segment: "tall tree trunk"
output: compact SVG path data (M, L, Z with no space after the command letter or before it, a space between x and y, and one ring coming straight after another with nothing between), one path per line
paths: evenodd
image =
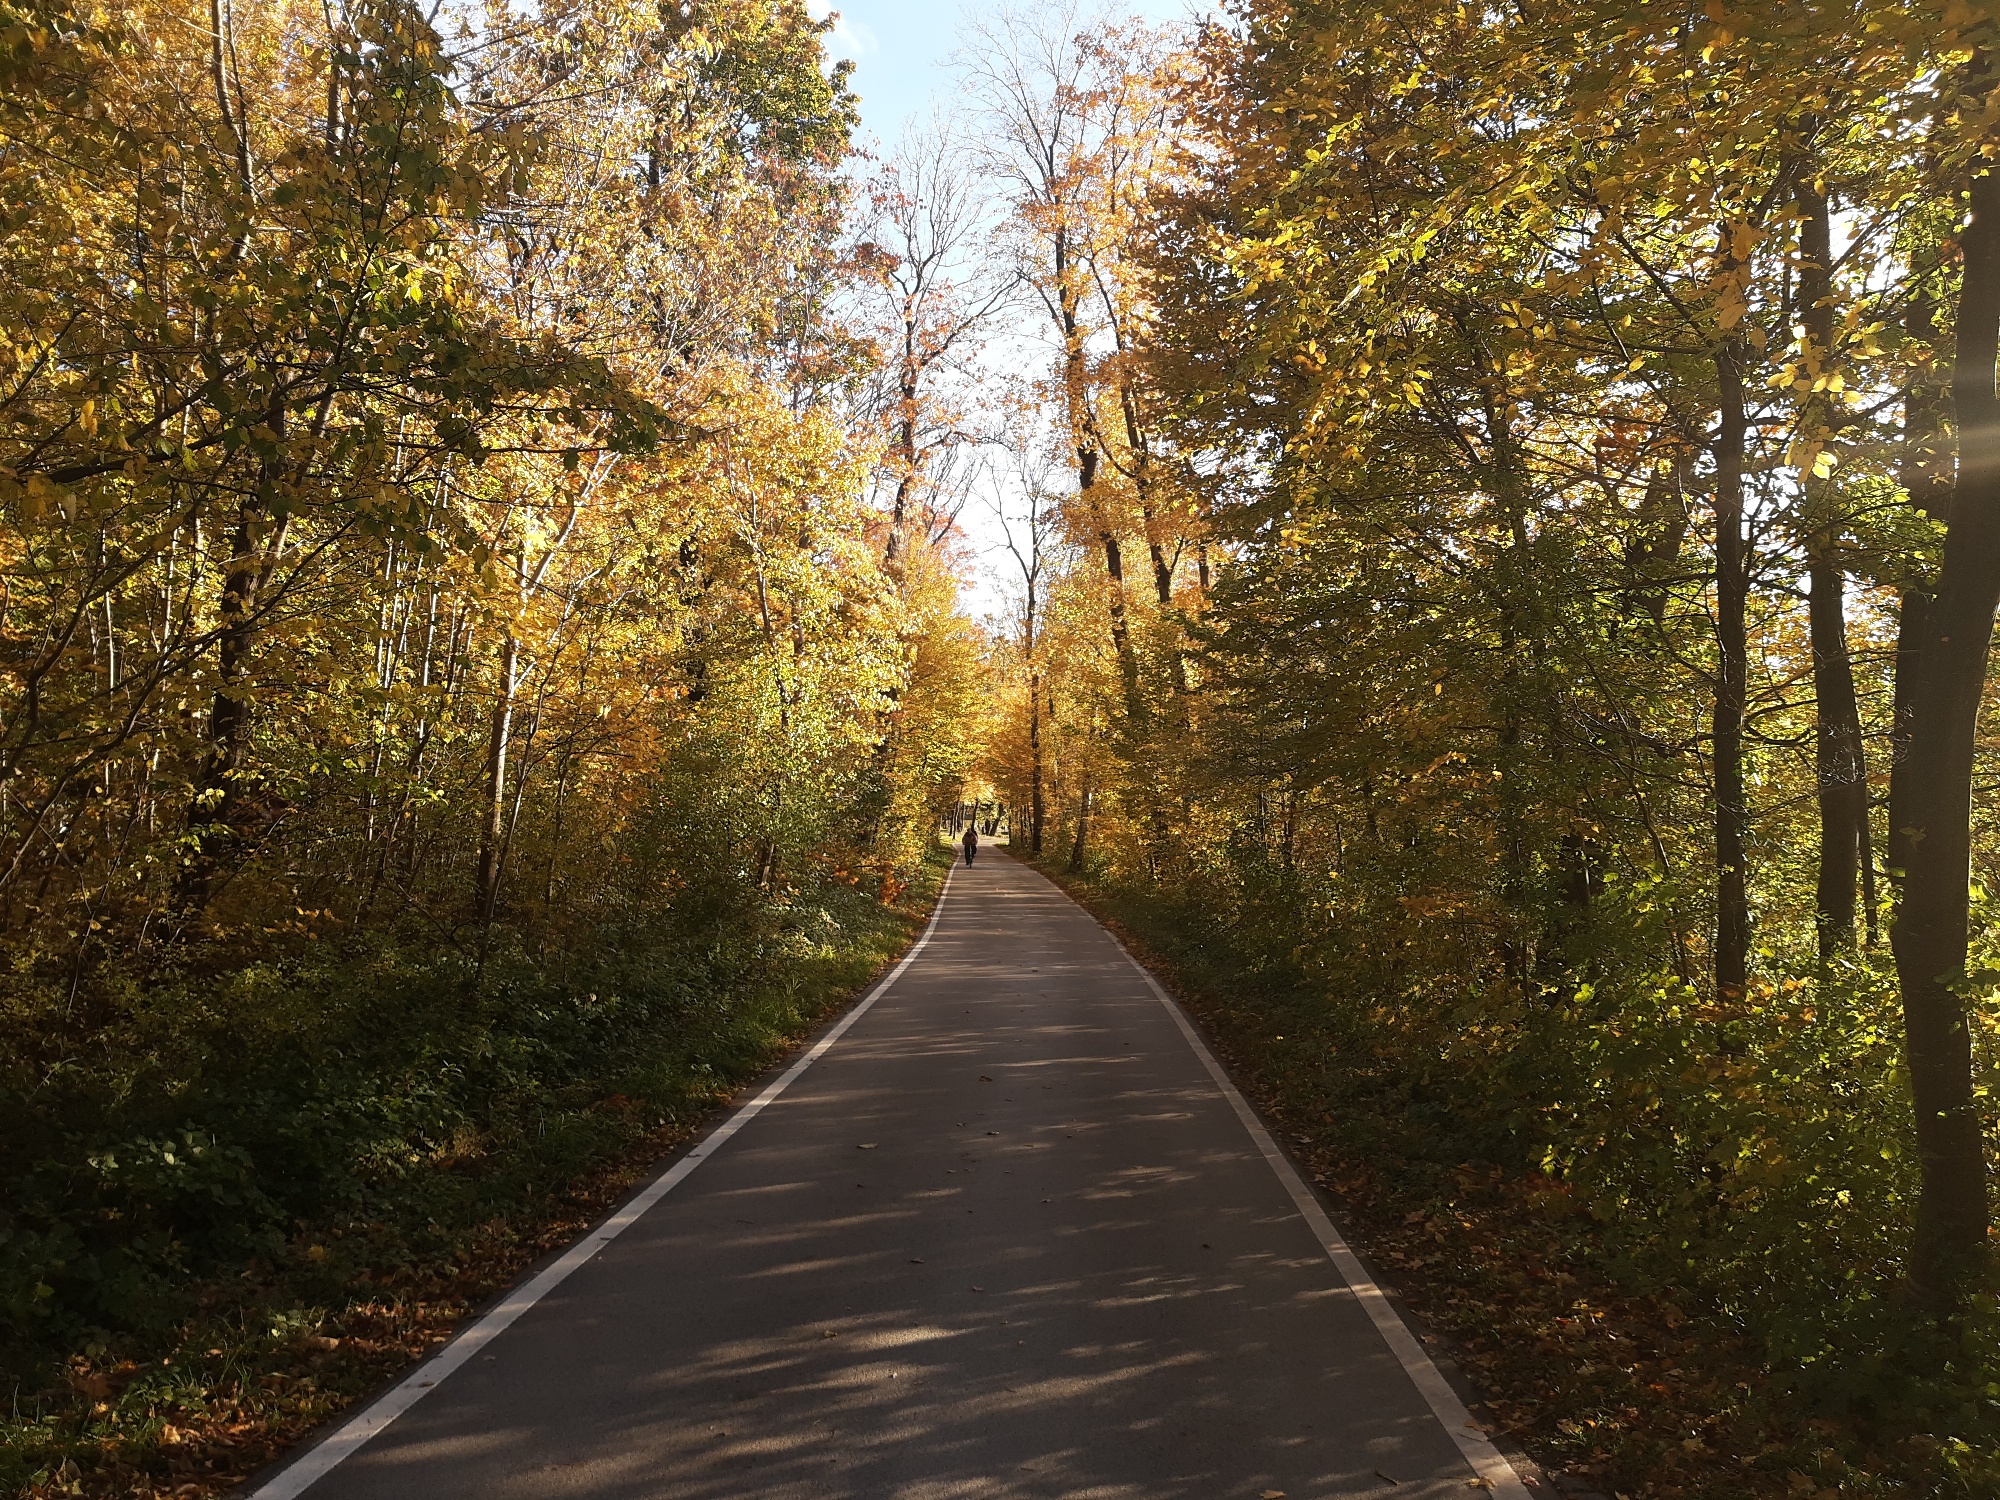
M2000 606L2000 403L1995 390L1996 357L2000 357L2000 178L1984 171L1970 182L1970 218L1960 238L1963 278L1956 319L1951 391L1959 453L1938 580L1916 657L1917 679L1909 707L1907 752L1896 769L1898 824L1891 831L1891 862L1906 873L1892 940L1904 1005L1907 1057L1922 1174L1911 1274L1918 1291L1940 1310L1956 1307L1987 1245L1989 1206L1968 1017L1954 981L1967 959L1971 803L1976 734L1996 606Z
M1140 419L1137 398L1129 381L1121 381L1119 388L1120 403L1132 465L1130 474L1141 514L1152 569L1156 600L1163 624L1172 621L1174 566L1161 539L1154 500L1154 481L1149 436ZM1178 638L1172 644L1170 661L1171 685L1180 705L1180 719L1185 726L1189 709L1187 663Z
M1856 923L1856 886L1872 859L1864 744L1845 625L1844 575L1838 557L1841 522L1836 488L1828 479L1806 476L1803 499L1808 575L1808 617L1815 692L1815 760L1820 831L1815 905L1818 948L1822 958L1853 947ZM1820 377L1832 373L1834 332L1830 212L1826 194L1807 171L1796 194L1801 218L1798 305L1809 348L1806 373ZM1840 420L1831 392L1819 392L1808 398L1804 428L1817 439L1830 439Z
M1184 728L1190 724L1189 681L1187 655L1183 648L1183 639L1173 617L1173 588L1174 566L1157 534L1156 519L1148 503L1142 510L1161 621L1175 632L1170 645L1169 667L1171 687L1179 703L1178 718Z
M901 470L894 496L890 531L885 548L885 560L893 574L899 574L903 549L903 536L907 522L909 503L918 483L918 459L916 433L916 406L918 395L918 376L913 349L916 333L915 325L906 317L904 326L905 342L904 364L899 386L902 408L897 430L897 449Z
M894 494L891 527L885 546L884 558L893 573L901 563L902 539L909 497L914 488L915 476L906 472L899 480Z
M1065 233L1057 233L1053 247L1059 313L1064 344L1064 373L1066 414L1073 446L1079 499L1099 536L1107 574L1106 599L1110 633L1118 662L1128 723L1136 723L1139 707L1138 668L1129 628L1121 545L1094 492L1101 459L1090 414L1086 340L1078 311L1079 296L1073 283L1076 270Z
M1147 506L1142 513L1146 524L1149 555L1152 567L1157 602L1163 612L1172 610L1173 605L1173 565L1167 557L1164 546L1155 534L1156 519Z
M1749 561L1744 525L1744 472L1747 424L1742 378L1744 346L1738 337L1724 339L1715 356L1720 414L1714 446L1718 674L1713 708L1714 842L1718 884L1714 979L1717 997L1740 997L1747 984L1749 932L1746 835L1747 811L1743 762L1743 726L1747 696L1747 608Z
M1844 627L1844 578L1840 566L1818 547L1809 560L1808 613L1816 698L1816 772L1820 835L1815 904L1818 947L1822 958L1853 947L1857 920L1856 891L1872 859L1864 752L1856 691Z
M1908 755L1923 643L1929 633L1935 580L1915 573L1901 582L1891 713L1891 774L1887 813L1892 875L1901 876L1895 830L1911 826L1909 806L1910 779L1902 770ZM1905 390L1899 477L1915 510L1939 521L1948 515L1953 473L1953 459L1947 427L1951 393L1943 379L1918 379ZM1943 347L1942 309L1927 277L1910 297L1905 326L1912 342L1928 348Z
M244 780L254 716L252 667L260 633L260 607L287 530L287 522L273 523L254 499L243 501L229 539L231 551L218 608L218 684L210 708L206 750L187 815L195 850L179 881L179 903L184 911L195 912L213 896L225 865L252 835L245 807ZM275 463L263 467L259 491L275 476ZM282 408L266 419L282 435Z
M1113 531L1105 529L1100 532L1107 577L1107 602L1110 630L1119 667L1122 696L1128 726L1137 725L1142 711L1136 654L1130 636L1121 543Z
M478 864L476 898L481 927L490 927L496 911L504 841L508 758L512 712L517 684L518 642L512 626L504 630L497 694L491 713L485 772L485 816Z
M1086 773L1080 792L1073 844L1068 867L1071 873L1080 873L1084 870L1093 799L1093 790L1090 778Z
M222 125L230 137L240 187L247 197L253 189L247 121L240 117L241 111L232 106L228 74L234 67L233 7L225 0L210 0L211 54L211 81ZM232 253L240 253L241 240Z
M1030 680L1030 705L1029 736L1031 766L1030 852L1039 858L1043 850L1045 817L1044 765L1041 732L1041 679L1039 671L1033 671Z

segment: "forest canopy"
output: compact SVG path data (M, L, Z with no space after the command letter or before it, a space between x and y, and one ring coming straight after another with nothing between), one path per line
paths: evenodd
M1051 328L1040 437L1022 445L1050 498L1014 512L1013 682L992 752L1033 847L1097 888L1192 975L1213 975L1215 1024L1348 1181L1396 1181L1413 1218L1514 1225L1539 1245L1528 1337L1553 1350L1603 1322L1602 1302L1640 1298L1659 1357L1649 1366L1605 1333L1589 1365L1627 1370L1607 1386L1564 1372L1520 1411L1631 1493L1915 1483L1990 1494L1995 1468L1988 1171L1994 1148L1996 804L1988 661L1999 582L2000 32L1980 7L1846 3L1502 6L1245 0L1184 35L1011 18L979 56L990 135L1016 151L1013 202ZM1486 1348L1526 1294L1515 1290L1448 1316ZM1779 1406L1831 1437L1817 1457L1759 1425Z
M59 1470L64 1416L43 1390L54 1357L110 1369L176 1335L218 1276L341 1301L392 1261L434 1267L614 1149L700 1109L879 961L979 743L980 644L959 610L947 536L924 526L896 538L872 499L885 474L876 348L861 312L875 282L847 236L855 99L799 0L426 8L402 2L72 6L29 0L0 9L0 1148L0 1317L30 1423L0 1488Z
M1424 0L1242 0L1198 23L1165 27L1062 4L969 13L946 111L879 152L856 152L857 98L803 0L83 4L0 0L0 1304L27 1485L188 1473L156 1438L163 1394L92 1394L197 1329L227 1277L255 1284L258 1359L289 1357L363 1276L399 1318L525 1203L700 1111L891 951L931 887L941 820L982 790L1006 806L1013 848L1114 912L1176 972L1259 1096L1386 1246L1428 1235L1409 1280L1520 1432L1619 1493L1991 1494L2000 1481L2000 1338L1989 1204L2000 1015L2000 764L1986 715L2000 556L2000 22L1956 0L1475 7ZM980 565L1001 607L982 624L959 593Z

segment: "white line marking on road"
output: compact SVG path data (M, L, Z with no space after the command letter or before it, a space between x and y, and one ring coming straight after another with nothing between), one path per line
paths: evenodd
M293 1500L385 1429L642 1216L788 1088L892 987L928 944L939 923L955 867L946 874L925 929L901 960L814 1045L782 1074L605 1221L532 1279L508 1293L504 1299L396 1385L251 1494L250 1500Z
M1496 1500L1534 1500L1512 1465L1473 1421L1469 1411L1329 1218L1318 1199L1298 1173L1181 1008L1148 970L1105 929L1174 1021L1319 1240L1325 1252L1483 1486Z

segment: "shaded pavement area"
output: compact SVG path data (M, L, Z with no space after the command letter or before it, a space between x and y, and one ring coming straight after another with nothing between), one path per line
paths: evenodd
M1043 878L990 847L955 875L929 945L887 993L780 1097L622 1234L375 1438L309 1488L309 1500L569 1500L708 1500L712 1497L1004 1497L1465 1496L1474 1474L1335 1267L1171 1015L1105 931Z

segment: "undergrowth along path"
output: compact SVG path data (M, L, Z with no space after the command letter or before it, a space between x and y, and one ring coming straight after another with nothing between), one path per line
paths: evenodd
M846 884L821 892L810 910L837 918L805 954L764 937L769 953L676 951L670 934L634 933L596 965L595 995L580 993L589 976L517 965L476 991L448 951L430 962L389 946L370 964L330 941L269 969L262 1009L216 1008L206 1022L233 1042L228 1077L191 1071L181 1116L224 1145L243 1146L256 1181L295 1220L278 1255L235 1264L188 1243L160 1286L156 1321L102 1335L38 1382L35 1350L16 1351L28 1371L0 1421L0 1493L24 1500L201 1497L225 1493L430 1354L535 1266L559 1254L722 1118L734 1097L757 1088L897 963L926 923L950 860L941 851L892 902ZM314 1209L296 1158L232 1134L231 1125L277 1120L288 1110L313 1118L316 1160L354 1169L367 1190ZM106 1110L73 1151L112 1145L140 1129L132 1111ZM450 1080L450 1136L474 1148L437 1153L438 1117L422 1094ZM350 1128L385 1116L403 1129L397 1138ZM109 1070L86 1082L101 1097L119 1081ZM381 1109L328 1110L327 1103L380 1101ZM311 1083L307 1096L283 1091L288 1075Z
M265 1483L258 1500L358 1500L381 1496L625 1497L1021 1495L1204 1496L1462 1495L1471 1485L1520 1500L1528 1491L1479 1432L1179 1013L1101 926L1037 874L992 851L956 876L917 949L838 1028L630 1205L558 1261L388 1395L396 1420L340 1432Z

